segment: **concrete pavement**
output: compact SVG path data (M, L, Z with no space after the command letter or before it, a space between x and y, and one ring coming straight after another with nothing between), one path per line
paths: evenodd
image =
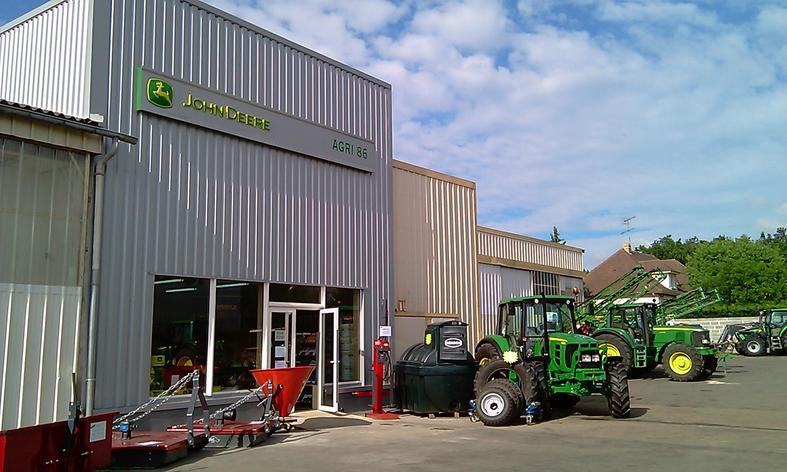
M650 378L631 380L633 414L631 419L617 420L608 417L605 398L597 397L583 400L574 409L561 412L556 419L532 426L522 425L500 428L485 427L480 423L471 423L467 417L430 419L407 415L396 421L370 421L358 416L317 416L306 419L298 431L288 434L277 434L257 448L200 452L166 470L183 472L212 470L231 471L260 470L297 471L413 470L434 471L490 470L615 471L628 469L640 471L691 470L715 471L780 470L787 468L787 356L772 356L761 358L735 357L729 361L726 375L721 371L707 381L694 383L672 383L657 372Z

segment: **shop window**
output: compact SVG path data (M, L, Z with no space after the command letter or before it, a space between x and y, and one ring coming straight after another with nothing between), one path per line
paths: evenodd
M218 280L216 284L216 301L213 384L213 391L234 390L254 388L256 384L248 370L257 368L260 364L262 339L259 323L258 285L250 283Z
M326 288L326 308L339 308L339 381L343 382L360 380L360 307L360 298L361 294L359 290L335 288Z
M154 296L151 363L150 394L155 395L166 389L181 377L196 369L205 372L208 338L210 281L206 279L162 276L156 276L154 284Z
M280 284L275 284L271 283L269 290L269 300L272 302L309 303L320 304L320 295L321 291L320 287Z

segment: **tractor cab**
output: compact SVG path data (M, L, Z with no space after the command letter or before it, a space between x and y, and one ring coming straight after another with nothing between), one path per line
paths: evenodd
M656 312L656 305L651 303L639 303L637 304L622 304L611 307L607 313L607 319L606 326L623 330L627 332L636 345L652 346L653 342L653 329Z
M503 301L499 306L499 332L504 336L519 340L543 338L551 333L574 333L574 313L573 300L563 297L542 297L518 297Z
M787 309L775 309L760 312L759 324L765 332L770 332L770 336L777 336L787 324Z

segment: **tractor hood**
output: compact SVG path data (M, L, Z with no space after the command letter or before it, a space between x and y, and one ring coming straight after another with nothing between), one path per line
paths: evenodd
M589 344L598 345L598 341L591 337L579 334L569 333L550 333L549 338L551 342L557 342L569 344Z

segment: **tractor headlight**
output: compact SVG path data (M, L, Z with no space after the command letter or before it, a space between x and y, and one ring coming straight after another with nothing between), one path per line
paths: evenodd
M583 362L592 362L592 356L589 354L581 354L580 361Z
M708 339L703 339L702 342L702 344L710 344L710 340Z
M596 354L592 355L592 361L595 362L600 362L601 360L601 356L599 354Z

